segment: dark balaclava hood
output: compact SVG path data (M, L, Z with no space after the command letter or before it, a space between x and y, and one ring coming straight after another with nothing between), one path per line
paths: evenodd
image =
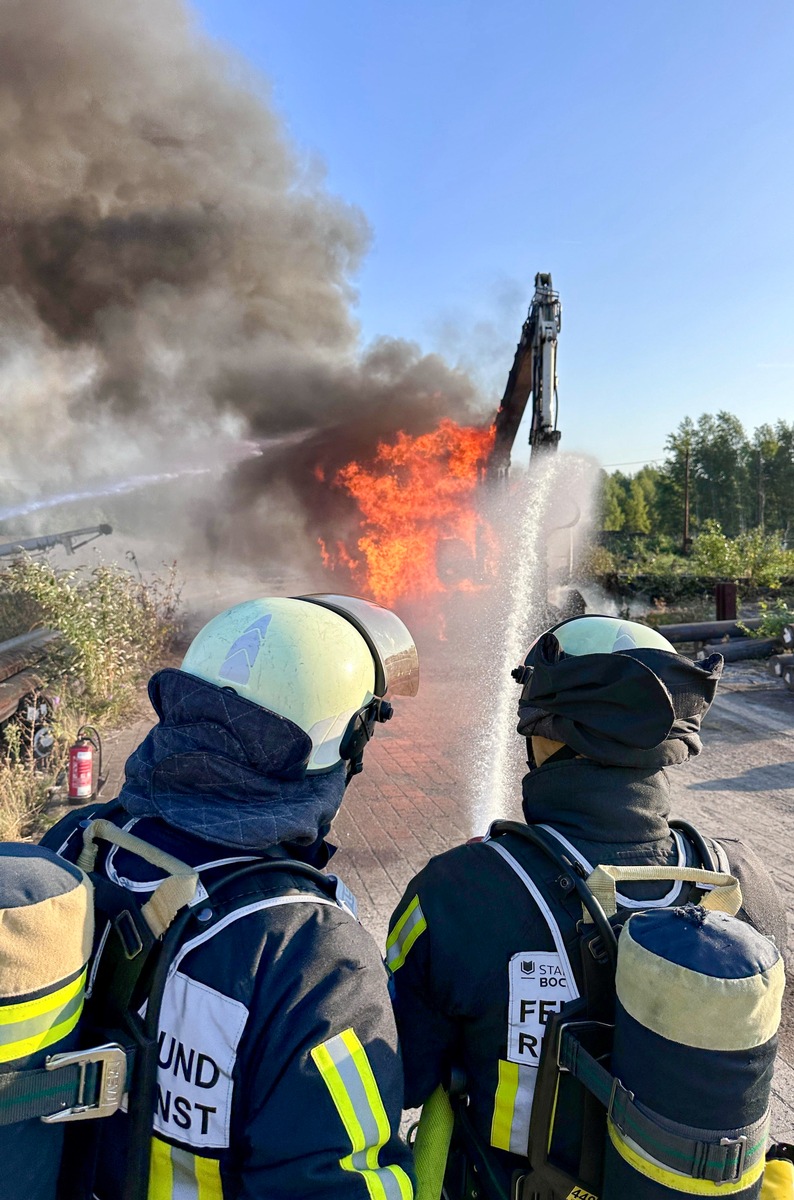
M217 844L251 853L261 853L277 845L311 846L322 840L342 802L347 777L344 762L330 770L309 775L306 769L312 746L310 736L291 721L261 707L234 692L170 667L156 673L149 682L149 696L159 721L126 762L126 780L118 799L130 815L158 817L173 827Z
M723 658L717 654L698 664L674 653L654 648L639 648L574 656L565 654L552 631L541 636L534 650L532 675L524 687L518 709L518 732L528 738L534 735L562 742L575 752L602 764L654 769L683 762L700 752L702 745L699 734L701 721L712 702L723 667Z

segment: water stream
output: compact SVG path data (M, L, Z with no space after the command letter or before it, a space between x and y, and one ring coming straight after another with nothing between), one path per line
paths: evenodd
M517 814L520 806L520 778L526 769L524 744L516 732L519 686L511 676L512 669L523 661L527 649L548 623L548 589L558 578L563 559L567 567L571 534L564 529L555 537L549 536L579 509L583 519L575 531L577 542L583 537L587 524L593 478L592 465L581 459L559 453L536 465L520 485L499 498L494 518L502 546L501 582L493 590L488 624L491 630L483 671L484 693L487 698L471 799L471 826L473 834L483 834L494 819Z

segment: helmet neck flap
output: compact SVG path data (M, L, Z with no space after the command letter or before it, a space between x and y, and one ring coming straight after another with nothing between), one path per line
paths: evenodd
M614 621L621 628L617 642L622 647L613 652L569 654L563 650L556 628L545 633L530 650L524 666L516 673L524 684L518 709L518 732L528 738L536 734L563 743L575 752L602 764L652 769L682 762L701 751L700 724L713 699L723 666L722 657L716 654L702 663L694 663L672 651L658 647L665 642L659 635L657 645L631 645L633 624ZM584 644L592 640L593 630L585 630ZM583 617L575 620L585 623L595 618Z

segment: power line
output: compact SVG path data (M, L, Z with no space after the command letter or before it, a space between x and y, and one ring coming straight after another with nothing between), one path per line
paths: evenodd
M659 458L653 458L655 459L641 460L633 460L628 462L624 462L608 464L603 464L604 467L616 467L626 465L642 465L656 463L663 460Z

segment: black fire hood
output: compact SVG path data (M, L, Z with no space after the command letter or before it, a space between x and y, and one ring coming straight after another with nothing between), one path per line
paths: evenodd
M534 648L532 673L523 690L518 709L518 732L527 738L537 735L564 743L576 753L603 764L651 769L682 763L702 750L699 732L702 719L712 703L723 667L723 657L716 654L697 664L672 652L646 647L608 653L565 655L553 633L546 633Z

